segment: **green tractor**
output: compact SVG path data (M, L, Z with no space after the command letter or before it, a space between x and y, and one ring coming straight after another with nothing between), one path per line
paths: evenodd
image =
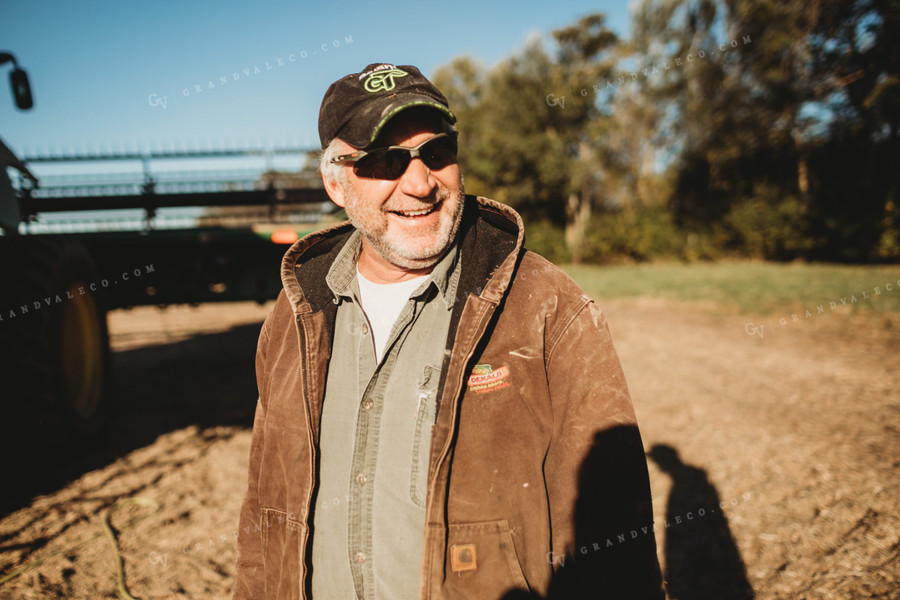
M100 430L107 396L110 354L105 308L101 298L90 287L98 278L97 268L85 247L76 240L50 235L21 235L23 189L14 189L8 171L14 168L26 182L24 197L39 184L38 180L0 138L0 292L0 396L6 417L17 427L16 432L38 442L44 436L56 436L62 431L73 431L80 435L91 435ZM34 104L26 71L18 67L12 53L0 53L0 65L11 61L14 67L10 80L16 104L20 110L30 110ZM37 431L29 429L37 423Z

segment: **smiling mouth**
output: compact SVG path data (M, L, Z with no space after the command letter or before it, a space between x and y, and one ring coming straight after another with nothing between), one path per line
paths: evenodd
M391 213L404 218L416 218L426 216L437 210L442 202L438 202L426 208L418 210L410 211L389 211Z

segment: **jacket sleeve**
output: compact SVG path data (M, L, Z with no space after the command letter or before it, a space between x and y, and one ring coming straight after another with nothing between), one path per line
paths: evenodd
M547 373L554 423L545 468L551 523L554 575L549 593L550 598L627 598L631 600L661 600L665 598L656 550L647 464L632 404L620 363L612 342L604 315L593 301L585 300L575 313L558 324L558 332L547 340Z
M265 391L265 351L268 340L269 317L263 325L258 342L255 365L259 396L256 405L251 437L248 478L248 487L240 510L236 567L237 574L233 597L234 600L264 599L265 590L258 490L261 459L265 442L264 438L267 400Z

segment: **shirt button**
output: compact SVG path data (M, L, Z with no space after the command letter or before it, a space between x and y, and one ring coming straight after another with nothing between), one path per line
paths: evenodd
M358 552L355 557L356 562L361 564L365 562L367 558L364 552Z
M363 404L363 407L367 410L371 409L372 408L374 404L373 400L369 399L366 399Z
M365 323L364 322L361 326L361 331L363 335L366 335L368 332L368 325Z
M359 473L361 474L358 474L356 479L360 485L364 485L367 481L367 478L365 474Z

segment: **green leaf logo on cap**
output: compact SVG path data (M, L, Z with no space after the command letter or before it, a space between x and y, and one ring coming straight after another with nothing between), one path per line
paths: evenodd
M395 88L394 77L404 77L409 74L401 69L393 68L388 70L375 71L369 75L364 84L364 89L368 92L372 93L382 91L389 91Z

